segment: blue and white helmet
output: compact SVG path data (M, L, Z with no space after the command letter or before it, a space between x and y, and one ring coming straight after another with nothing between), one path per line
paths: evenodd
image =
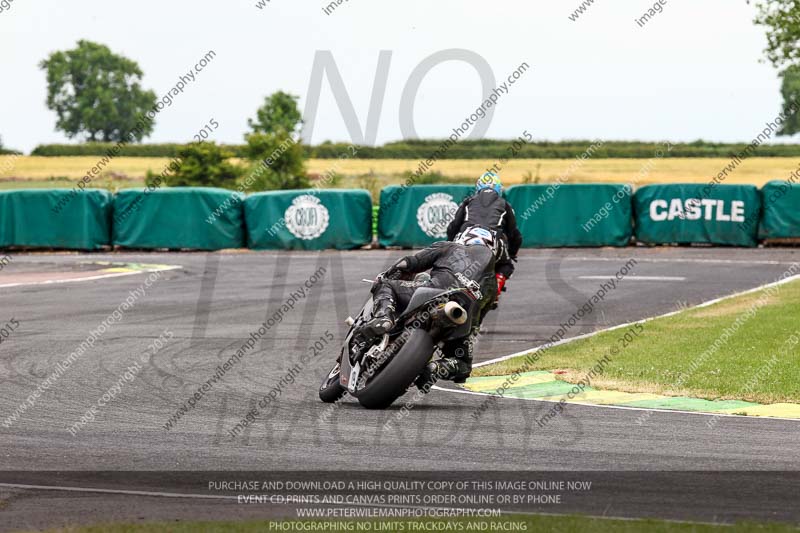
M493 250L495 249L495 238L492 232L484 228L478 227L470 227L459 235L454 242L465 246L480 245L485 246Z
M480 192L482 190L489 188L494 190L498 195L502 193L502 184L498 175L494 172L488 171L481 175L476 184L476 191Z

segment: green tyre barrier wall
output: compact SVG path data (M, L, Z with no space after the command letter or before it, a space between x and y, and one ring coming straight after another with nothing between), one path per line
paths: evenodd
M243 195L229 190L215 188L193 187L178 187L152 190L140 189L126 189L118 192L114 200L113 231L113 244L130 248L159 248L213 250L244 247L245 239L242 206Z
M437 241L446 240L446 229L462 200L474 192L475 188L469 185L418 185L416 186L388 186L381 191L378 224L378 241L381 246L424 247Z
M761 210L761 200L757 187L746 185L717 185L712 187L706 184L647 185L636 191L634 198L635 227L637 241L653 244L675 243L682 244L696 243L739 246L756 246L758 222Z
M555 184L510 186L505 195L515 212L516 220L523 237L523 247L546 247L625 246L629 244L632 234L632 195L630 186L619 184Z
M81 191L70 189L50 189L48 190L20 190L0 192L0 247L18 246L23 247L39 247L84 250L93 250L110 245L112 195L105 190L89 189Z
M274 191L252 194L245 200L244 205L248 247L252 249L294 249L298 250L353 249L372 243L372 200L368 191L339 189L323 190L310 189L293 191Z
M788 238L800 238L800 184L783 181L770 181L761 189L762 207L763 211L759 233L759 237L763 239Z

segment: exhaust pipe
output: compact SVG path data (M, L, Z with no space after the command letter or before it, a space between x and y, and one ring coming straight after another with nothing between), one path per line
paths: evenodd
M456 302L451 301L446 303L444 307L444 312L448 319L457 325L461 325L465 323L467 319L467 313L465 309Z

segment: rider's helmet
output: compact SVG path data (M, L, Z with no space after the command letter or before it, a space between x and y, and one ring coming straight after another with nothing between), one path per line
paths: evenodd
M456 238L455 242L464 246L481 245L485 246L493 250L495 249L495 238L493 233L486 228L478 227L470 227L462 233Z
M481 175L476 184L476 191L480 192L481 191L488 188L494 190L498 195L502 193L502 184L498 175L494 172L488 171Z

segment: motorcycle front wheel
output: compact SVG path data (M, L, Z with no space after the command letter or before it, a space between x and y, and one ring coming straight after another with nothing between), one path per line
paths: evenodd
M346 390L340 383L340 364L337 362L336 364L323 381L319 389L319 396L322 401L326 403L333 403L345 396Z

